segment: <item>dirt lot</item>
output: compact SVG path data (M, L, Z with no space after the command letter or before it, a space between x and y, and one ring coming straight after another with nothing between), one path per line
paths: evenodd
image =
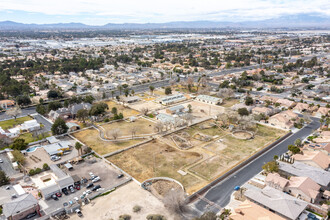
M122 105L118 104L113 101L107 101L106 104L108 104L109 108L108 112L109 110L110 112L112 108L115 107L116 107L118 111L118 115L119 113L123 113L124 117L126 118L132 116L134 116L139 114L141 113L133 109L125 107Z
M139 181L141 182L150 178L155 177L169 177L174 179L182 183L188 193L191 192L189 188L197 184L200 184L200 180L193 176L188 174L184 176L178 173L177 171L190 164L194 163L201 158L200 153L193 152L181 151L170 146L164 143L157 140L123 152L119 154L112 156L106 159L112 162L119 167L127 172Z
M149 120L142 118L140 118L133 122L122 121L113 123L106 124L101 126L105 129L105 133L109 139L112 136L107 134L114 129L120 129L119 139L121 137L131 137L132 133L131 134L131 129L132 127L137 128L135 135L151 134L156 132L154 130L154 125L155 123Z
M147 108L151 111L161 108L162 108L162 105L153 101L140 101L140 102L129 104L129 107L138 111L141 111L142 108Z
M229 134L228 134L220 139L223 140L219 143L214 143L218 145L218 146L207 146L206 149L209 147L211 151L216 153L217 155L206 160L193 167L190 168L190 171L197 173L207 179L211 179L216 177L222 174L227 171L233 166L238 163L247 158L276 140L277 139L285 134L286 132L281 130L259 125L258 130L254 138L249 140L244 140L236 138Z
M233 106L234 105L239 103L241 101L238 99L230 99L228 100L224 100L222 104L221 105L221 106L225 107L229 107L228 108Z
M185 108L189 108L187 106L190 104L192 107L192 115L195 117L200 118L212 116L215 116L220 113L222 113L226 110L223 107L215 105L208 104L203 102L196 101L192 101L187 103L182 104Z
M113 192L106 196L101 197L96 199L92 201L92 203L87 205L82 208L83 215L84 215L83 219L104 220L114 219L118 219L120 215L127 214L131 215L131 219L136 220L145 220L147 215L152 214L160 214L165 216L169 220L178 220L179 218L170 213L164 206L162 202L155 197L149 192L145 190L135 183L131 182L117 189ZM141 211L137 213L133 213L133 208L136 204L142 207ZM78 220L82 219L75 215L71 215L69 219Z
M121 172L109 164L106 163L100 159L97 158L93 156L88 156L90 157L86 158L84 162L81 162L77 164L73 164L73 170L69 171L66 172L71 175L71 176L76 175L82 178L84 177L88 179L90 178L89 172L91 172L95 175L99 176L101 179L101 181L97 183L99 184L104 188L112 188L113 186L118 184L124 181L124 180L129 177L125 177L118 179L117 176L122 173Z
M73 134L73 136L85 144L90 147L98 153L102 155L121 149L126 148L130 146L138 143L144 140L142 139L135 140L117 141L116 142L110 141L104 141L100 138L99 133L96 129L87 129Z

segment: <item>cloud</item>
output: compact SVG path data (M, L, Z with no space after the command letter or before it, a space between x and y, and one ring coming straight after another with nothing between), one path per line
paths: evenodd
M138 23L153 22L186 21L201 20L213 20L215 21L236 19L237 21L262 19L275 17L286 14L305 13L320 13L330 15L330 3L326 0L316 0L312 1L302 0L210 0L167 0L165 1L153 0L61 0L0 0L0 11L14 10L35 13L39 13L48 16L66 16L76 20L79 19L85 21L101 23L103 18L103 23L114 22L140 22Z

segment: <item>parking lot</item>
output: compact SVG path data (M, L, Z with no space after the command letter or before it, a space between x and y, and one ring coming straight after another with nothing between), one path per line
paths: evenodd
M117 178L120 172L110 165L99 159L92 156L88 159L86 158L84 162L81 162L77 164L73 164L73 169L69 171L65 171L72 176L76 175L79 177L88 179L87 184L81 184L81 189L77 190L73 193L69 192L68 196L63 194L58 200L50 199L41 201L40 204L44 209L47 214L59 209L63 208L64 206L68 207L77 203L81 203L85 200L80 197L88 190L92 192L86 197L90 198L99 193L108 189L110 189L123 182L127 181L128 177L124 176L121 178ZM91 182L89 173L91 172L95 175L100 177L101 181L94 183L94 186L99 185L102 187L93 193L92 188L87 189L85 186ZM76 202L75 198L79 199Z

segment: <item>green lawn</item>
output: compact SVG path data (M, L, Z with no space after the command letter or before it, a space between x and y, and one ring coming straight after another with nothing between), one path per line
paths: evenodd
M41 140L47 137L50 137L51 136L51 132L47 132L49 133L44 133L41 135L38 136L40 137L34 137L33 138L32 133L26 133L22 134L17 138L21 138L24 139L26 143L29 143Z
M4 121L1 121L0 123L0 127L5 130L11 128L16 127L14 126L19 125L25 122L26 121L32 120L32 118L28 116L24 116L26 117L17 118L16 120L12 119Z

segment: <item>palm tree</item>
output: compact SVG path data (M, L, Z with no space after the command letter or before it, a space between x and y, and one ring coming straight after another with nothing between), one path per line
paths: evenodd
M78 152L79 155L81 155L82 147L83 146L80 142L76 142L75 147L75 148Z

